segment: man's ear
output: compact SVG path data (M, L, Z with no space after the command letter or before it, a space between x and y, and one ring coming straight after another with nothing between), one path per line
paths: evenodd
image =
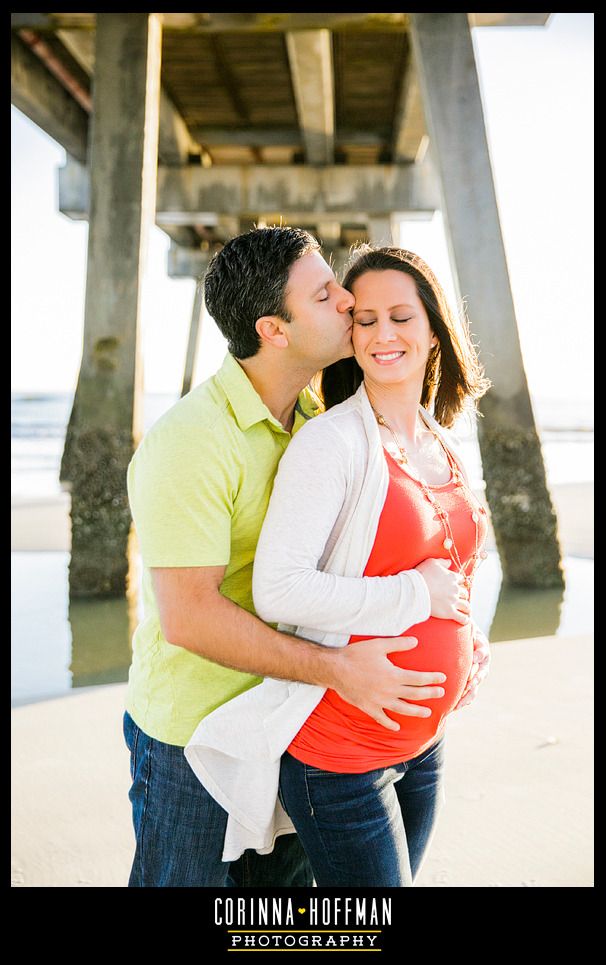
M269 344L275 348L287 348L289 343L285 328L287 323L278 316L273 315L271 316L263 316L258 319L255 324L255 328L262 341Z

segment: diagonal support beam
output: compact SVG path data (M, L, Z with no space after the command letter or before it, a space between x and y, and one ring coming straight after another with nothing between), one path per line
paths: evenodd
M160 162L170 166L187 164L191 154L200 154L200 145L194 141L182 116L165 90L161 87L160 96L160 106L158 152ZM74 58L89 75L93 77L95 64L95 43L93 31L62 29L57 31L57 36Z
M471 330L480 340L481 358L493 386L479 403L483 415L478 428L486 488L505 583L530 587L562 587L563 579L556 518L546 482L545 470L526 379L496 199L470 27L465 13L410 13L412 38L419 71L434 157L440 179L447 236L460 294L465 298Z
M429 141L427 133L422 97L416 65L412 56L404 77L394 120L392 152L392 156L395 163L401 163L413 161L419 163L424 159Z
M65 148L66 152L82 162L86 161L89 118L59 81L55 78L13 33L11 41L12 77L11 101L14 105ZM180 166L188 163L191 155L200 155L201 148L191 135L183 118L164 89L161 87L158 150L160 163L169 166ZM62 29L57 31L57 36L71 55L89 76L94 76L95 54L95 31Z
M189 331L185 365L181 391L181 397L190 391L195 367L199 342L200 330L204 304L204 292L203 277L199 277L196 282L195 292Z
M310 30L290 31L285 35L292 81L299 122L303 136L307 164L332 164L334 157L334 118L335 114L332 43L330 30Z
M85 111L54 76L46 69L38 58L13 34L11 38L11 101L16 107L49 135L64 147L67 153L81 162L86 162L89 118Z

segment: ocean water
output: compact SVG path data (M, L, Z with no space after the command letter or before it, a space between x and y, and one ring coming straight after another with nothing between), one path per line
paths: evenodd
M68 591L68 552L12 552L12 706L65 695L80 687L126 681L130 662L130 626L126 600L70 601ZM493 642L536 636L592 633L593 589L593 560L567 557L563 561L566 580L565 592L508 590L502 588L499 556L492 550L476 574L472 598L474 617ZM11 402L11 499L14 504L44 501L60 494L59 469L72 395L39 395L14 393ZM553 484L593 480L593 437L591 412L580 406L553 404L534 407L538 417L548 481ZM482 486L481 460L476 438L460 432L461 449L474 486ZM170 395L146 395L144 402L144 426L146 430L178 397Z
M17 501L54 496L60 493L59 472L66 431L73 400L73 394L57 394L11 393L11 497ZM144 432L177 400L178 395L160 394L147 394L144 400Z
M59 470L67 423L71 409L72 395L44 395L13 393L11 399L11 496L18 501L60 494ZM537 400L534 404L548 480L552 484L593 480L593 413L588 405L564 403L558 400ZM478 485L482 478L480 454L476 438L461 429L461 447L473 484ZM168 394L147 394L144 399L144 431L177 400L177 396Z

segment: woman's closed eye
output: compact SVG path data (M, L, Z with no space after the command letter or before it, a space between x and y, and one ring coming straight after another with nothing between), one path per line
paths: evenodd
M363 327L367 327L375 323L377 319L373 319L369 320L356 320L356 324L357 324ZM395 323L403 323L411 320L412 316L404 318L391 317L391 321Z

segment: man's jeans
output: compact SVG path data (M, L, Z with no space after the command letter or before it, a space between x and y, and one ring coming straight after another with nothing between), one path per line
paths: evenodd
M282 756L280 782L280 800L291 818L309 858L318 887L400 887L411 886L427 849L443 797L442 785L444 742L443 736L429 749L410 761L358 774L329 772L300 762L287 752Z
M126 712L124 716L124 736L130 752L132 786L129 795L132 804L136 849L128 887L310 887L313 883L311 869L297 836L293 833L278 837L272 853L264 856L248 849L236 862L221 861L227 815L201 784L185 759L183 748L163 743L146 735Z

